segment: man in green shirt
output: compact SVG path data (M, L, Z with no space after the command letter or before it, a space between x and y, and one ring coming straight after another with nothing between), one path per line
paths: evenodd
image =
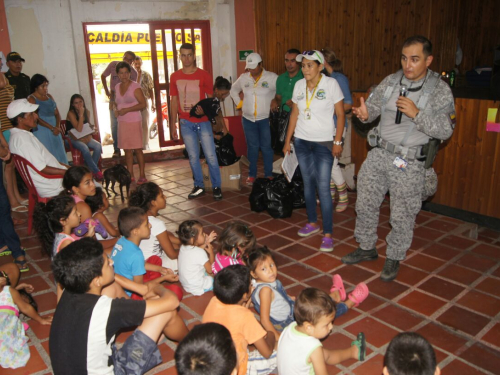
M287 71L279 76L276 83L276 94L275 98L279 106L283 105L283 109L288 112L291 110L292 100L291 100L295 84L300 79L304 78L302 73L300 64L296 60L296 56L301 52L296 49L289 49L285 55L285 65Z
M15 52L10 52L7 56L7 65L9 69L5 74L6 78L9 80L9 84L14 87L14 100L27 98L30 94L30 77L22 73L22 67L25 60L21 57L19 53Z

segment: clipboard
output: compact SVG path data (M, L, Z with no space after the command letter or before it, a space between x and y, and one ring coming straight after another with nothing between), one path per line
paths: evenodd
M298 165L298 159L297 159L293 144L291 144L290 147L290 153L286 154L282 163L281 168L284 174L288 181L289 182L291 182L296 169Z

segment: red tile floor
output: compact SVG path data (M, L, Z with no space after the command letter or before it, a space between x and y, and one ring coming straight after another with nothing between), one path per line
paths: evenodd
M347 267L339 261L342 256L355 249L356 245L353 235L356 214L353 208L356 195L350 192L350 207L343 213L334 215L334 229L335 249L333 253L320 253L317 249L321 240L320 235L304 239L297 236L297 230L306 223L305 209L295 210L291 218L276 221L266 213L255 213L250 211L248 200L250 189L244 186L241 191L224 191L224 200L215 202L210 194L196 200L188 201L187 196L192 187L191 173L186 159L147 164L147 178L164 188L168 206L160 213L170 230L175 231L182 220L195 217L205 225L207 231L214 230L220 232L227 221L236 218L249 223L260 244L269 246L274 251L282 282L293 296L305 287L311 286L328 290L331 285L331 275L338 272L345 280L347 290L362 280L368 284L371 294L364 303L336 321L333 334L323 343L328 348L340 348L348 346L358 331L364 331L369 342L366 362L349 361L329 368L331 374L381 374L384 351L392 337L399 332L409 330L421 333L434 345L442 374L500 374L500 233L479 227L477 240L469 238L470 224L428 212L418 214L414 240L396 281L385 283L378 278L384 262L385 248L384 236L389 232L389 205L384 201L380 217L378 250L382 256L376 261ZM52 314L56 306L55 290L50 270L50 260L42 254L37 237L27 235L27 226L19 226L17 230L26 248L31 270L22 276L22 281L32 283L36 289L35 296L42 314ZM48 350L49 327L30 322L29 330L31 358L26 367L15 371L2 369L1 374L47 374L51 371ZM189 327L198 324L212 293L200 297L186 296L181 305L181 313ZM173 357L176 344L165 340L159 345L165 362L149 373L176 374ZM112 198L108 216L114 222L123 205L119 197ZM118 341L123 341L130 333L119 334ZM9 260L0 257L0 264ZM243 166L243 178L247 169Z

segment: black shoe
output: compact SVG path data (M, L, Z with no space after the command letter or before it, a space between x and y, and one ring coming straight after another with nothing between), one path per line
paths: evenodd
M393 280L397 277L399 270L399 266L400 262L398 260L394 260L387 257L380 277L382 281L389 282Z
M370 261L375 260L378 258L378 254L375 248L367 251L363 250L359 247L354 251L355 252L350 253L340 259L345 264L356 264L365 261Z
M213 196L216 201L222 200L222 195L221 188L217 187L213 188Z
M191 192L188 196L188 199L192 199L197 198L205 194L205 189L201 187L195 186Z
M120 150L115 150L112 156L114 158L119 158L121 157L121 153Z

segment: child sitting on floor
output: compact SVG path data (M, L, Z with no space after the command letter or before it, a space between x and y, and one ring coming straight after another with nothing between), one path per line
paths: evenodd
M229 331L222 325L215 323L205 323L194 327L185 338L178 346L175 355L176 368L179 375L237 375L237 356L234 344Z
M234 341L238 357L238 375L251 374L270 374L276 367L276 355L275 346L276 342L274 334L262 328L252 312L248 308L251 292L251 277L248 267L240 265L233 265L223 269L215 276L214 291L215 296L210 301L203 315L202 323L212 322L221 324L229 330ZM248 345L254 345L257 350L249 352ZM281 374L289 374L285 372Z
M52 258L62 249L79 238L72 234L74 229L80 225L80 214L73 198L69 196L61 195L63 196L56 196L46 203L38 203L35 208L33 222L35 230L41 242L42 249ZM95 228L91 225L85 237L93 237Z
M358 333L357 339L353 341L350 348L339 350L330 350L323 348L320 340L326 338L331 332L336 311L335 303L327 293L315 288L306 288L297 297L294 309L295 321L285 328L278 341L278 370L279 374L296 375L305 375L313 373L317 375L327 375L326 365L335 365L349 359L356 359L363 362L366 354L366 341L363 333Z
M117 242L112 251L111 257L114 262L114 268L116 273L139 284L147 283L153 280L157 283L165 281L174 282L178 281L178 276L170 269L165 268L160 265L145 262L143 254L139 247L141 240L149 238L150 234L150 226L145 210L138 207L129 207L121 210L118 217L118 224L119 230L122 236ZM182 300L182 290L177 285L163 285L177 294L179 300ZM135 299L142 299L142 297L127 291L128 295Z
M96 222L92 221L92 213L90 207L85 201L87 197L96 195L96 188L92 174L88 168L84 166L73 166L64 174L63 183L67 195L71 195L75 201L78 211L81 215L81 219L82 227L78 228L84 232L89 223L97 227L101 227L101 225ZM116 238L112 239L108 239L100 240L106 251L109 253L117 240ZM77 234L76 231L73 233Z
M87 196L85 199L85 203L89 206L92 216L92 218L99 221L109 235L113 237L119 237L120 234L117 228L109 222L108 218L103 213L108 209L110 205L106 195L101 187L96 187L94 196ZM98 233L96 233L97 240L103 240L104 238ZM107 239L111 239L108 236Z
M255 247L256 243L256 239L251 230L247 225L239 221L231 221L222 232L218 239L219 245L217 253L213 264L212 265L212 271L214 275L224 268L230 265L238 264L245 265L242 259L242 255L246 252Z
M181 242L181 245L178 260L179 279L184 289L188 292L194 295L199 296L213 289L213 280L211 268L214 261L214 253L212 243L218 235L213 231L207 236L203 231L203 226L198 221L192 220L187 220L180 225L177 233Z
M20 312L43 325L51 324L52 320L52 316L41 317L37 312L33 306L25 301L17 289L9 285L8 278L0 274L0 366L4 368L17 368L25 366L30 357L30 352L28 344L29 339L25 332L30 327L26 324L19 319L19 312Z
M247 263L256 282L255 289L252 294L252 301L257 312L260 314L261 322L266 329L275 333L278 340L281 331L294 320L293 312L294 310L294 301L287 293L280 281L277 279L278 271L271 252L265 247L260 247L253 250L246 254ZM347 300L344 304L342 301L346 300L346 294L342 279L339 275L333 275L333 285L330 291L330 297L337 303L336 310L336 317L343 315L352 307L356 307L367 298L369 291L365 283L359 283L349 295Z
M96 240L85 238L71 244L55 256L52 267L56 280L65 288L56 309L49 337L50 358L54 374L142 374L162 362L161 355L156 344L162 334L175 341L181 341L188 332L183 320L177 313L179 302L175 295L158 284L150 290L150 296L158 297L140 301L121 299L112 299L107 296L101 295L102 289L111 284L114 279L113 261L104 253L102 245ZM115 336L120 329L139 326L119 350L114 346Z
M160 210L165 209L166 205L166 199L162 189L156 184L152 182L148 182L139 186L131 194L129 200L129 207L139 207L146 211L148 216L148 220L151 225L151 235L149 239L145 239L141 242L140 247L146 260L153 256L160 257L162 266L176 271L178 270L177 260L178 256L178 250L180 246L180 240L167 230L165 222L157 217Z
M422 336L413 332L403 332L394 337L391 341L387 349L384 359L383 375L440 375L440 370L437 364L435 352L430 343Z

